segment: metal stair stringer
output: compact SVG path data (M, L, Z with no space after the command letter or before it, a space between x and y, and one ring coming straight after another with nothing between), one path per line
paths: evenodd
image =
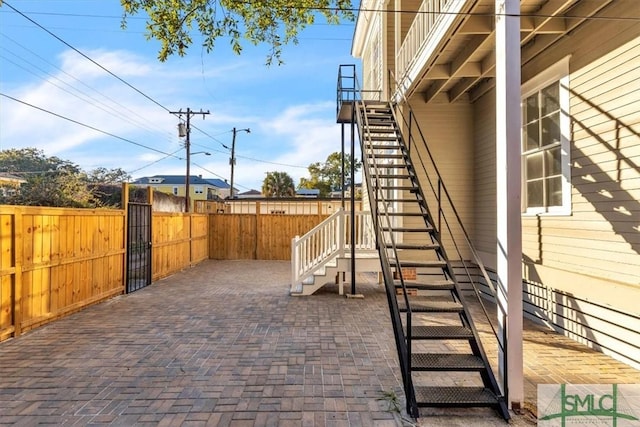
M419 417L419 407L494 407L506 420L510 417L505 397L495 378L453 269L440 239L440 232L434 222L393 109L391 103L379 101L356 101L354 115L359 130L364 172L376 233L381 263L405 391L407 412L410 416ZM443 382L443 372L447 373Z

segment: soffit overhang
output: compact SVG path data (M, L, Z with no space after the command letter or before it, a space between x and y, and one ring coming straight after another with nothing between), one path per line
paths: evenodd
M470 0L461 4L453 4L461 10L451 14L446 28L440 28L438 40L432 41L425 51L420 52L420 58L409 65L400 80L399 87L404 87L404 95L408 98L420 98L426 103L435 101L455 102L462 99L474 101L494 86L495 68L495 0ZM538 56L556 42L591 18L603 12L614 0L585 1L581 0L521 0L521 53L523 66Z

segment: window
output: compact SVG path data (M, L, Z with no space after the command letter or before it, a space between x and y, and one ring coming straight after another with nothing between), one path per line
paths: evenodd
M548 80L526 93L522 101L523 211L528 214L550 213L555 214L570 214L570 197L569 130L569 101L568 78L563 77L552 81Z
M194 193L197 194L204 194L204 190L203 187L199 186L196 186L194 189Z
M178 193L178 187L173 187L173 195L176 195L177 197Z

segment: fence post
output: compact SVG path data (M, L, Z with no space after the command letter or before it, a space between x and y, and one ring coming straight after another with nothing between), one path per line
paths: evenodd
M125 294L126 292L126 284L128 268L127 261L127 257L129 249L128 246L128 215L129 193L129 184L126 182L122 184L121 201L123 213L123 246L124 252L122 258L122 263L123 265L121 282L122 286L122 293Z
M14 209L14 225L13 236L14 240L13 244L14 252L14 283L12 308L13 312L14 333L14 337L18 337L21 333L22 315L22 276L23 254L23 237L22 233L23 223L23 218L24 211L21 209Z

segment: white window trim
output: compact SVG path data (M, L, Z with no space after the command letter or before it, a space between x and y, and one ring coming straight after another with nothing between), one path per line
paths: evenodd
M526 208L526 185L523 173L521 180L522 184L522 216L560 216L571 215L572 211L571 202L571 159L570 152L571 148L570 109L570 96L569 91L570 87L569 66L570 59L569 55L521 85L521 100L523 101L530 95L556 81L560 82L560 100L561 163L563 180L562 181L562 206L552 207ZM524 158L521 154L522 170L525 171Z

